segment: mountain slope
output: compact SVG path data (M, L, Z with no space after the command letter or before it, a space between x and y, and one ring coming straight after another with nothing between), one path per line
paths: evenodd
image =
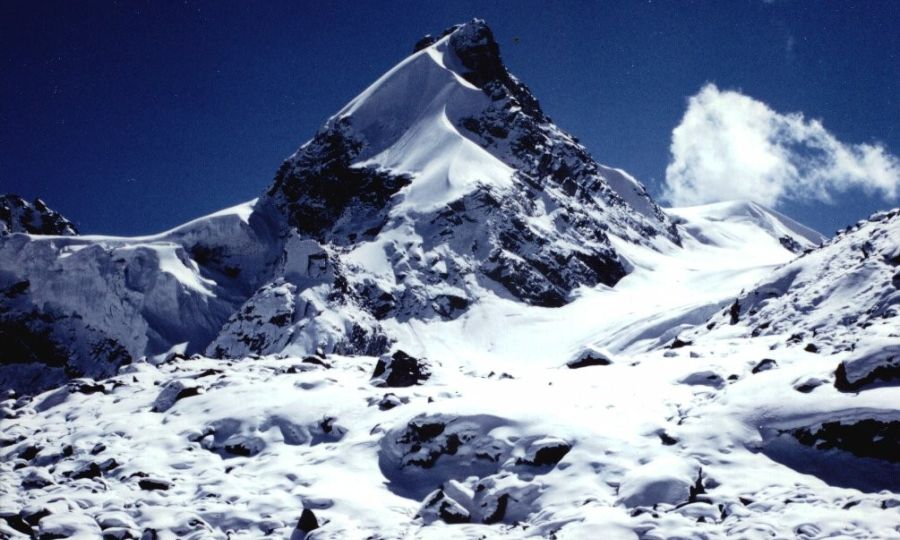
M397 339L383 328L387 320L454 319L484 298L499 295L533 305L557 308L570 302L580 287L615 284L634 267L613 244L613 238L660 251L680 243L679 231L639 184L626 174L597 164L581 145L550 122L529 90L505 69L489 27L477 20L453 27L397 65L336 114L280 168L270 189L259 200L200 219L162 234L140 238L11 236L0 244L0 287L18 292L0 305L8 330L0 377L7 385L36 356L26 351L31 341L49 342L57 377L46 377L46 384L57 384L63 376L103 376L120 364L146 356L164 358L166 354L203 352L215 357L242 357L250 354L336 352L347 354L381 354ZM33 223L32 231L64 219L46 208L46 218L16 218L15 224Z
M741 212L723 219L721 206L678 213L683 244L660 252L617 239L615 245L636 267L615 288L595 287L559 309L545 309L500 296L486 297L455 318L389 319L383 323L403 351L385 357L275 354L225 361L198 356L159 363L136 362L103 381L79 381L40 395L3 401L0 425L0 531L14 537L24 530L40 535L196 537L393 538L595 538L597 529L614 538L850 536L889 539L900 527L896 479L896 387L878 385L849 393L831 384L835 365L855 353L841 352L827 360L796 347L784 347L785 333L750 337L715 332L674 350L667 346L686 326L701 326L742 287L748 290L795 258L767 228L750 226ZM236 325L276 324L301 279L330 281L328 259L309 248L306 262L290 266L291 280L262 287L262 300ZM571 360L603 348L606 361L573 370ZM692 233L705 226L704 242Z

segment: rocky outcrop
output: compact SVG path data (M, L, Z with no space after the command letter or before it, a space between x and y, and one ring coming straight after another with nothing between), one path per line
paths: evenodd
M16 195L0 195L0 235L10 233L24 233L42 235L57 235L70 236L77 235L78 232L73 223L57 212L48 207L44 201L37 199L30 203L26 200Z

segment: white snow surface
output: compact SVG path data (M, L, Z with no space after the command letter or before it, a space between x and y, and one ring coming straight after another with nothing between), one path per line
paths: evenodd
M231 361L196 356L163 363L137 362L101 383L104 391L87 394L65 388L1 404L0 516L37 515L35 534L93 538L103 530L127 539L154 530L157 538L224 538L303 537L295 528L303 508L314 511L319 526L307 538L598 538L649 539L676 538L896 538L900 532L900 468L896 463L807 447L785 439L784 431L837 419L897 421L898 387L883 386L856 393L840 393L830 383L834 369L849 351L823 356L783 345L787 331L751 338L735 333L710 333L695 344L676 349L663 348L684 329L703 324L731 300L793 259L768 226L715 206L670 211L683 219L684 246L661 251L614 240L636 268L614 288L584 288L573 303L557 309L532 307L489 293L456 320L388 320L386 326L399 348L428 360L431 377L422 385L387 389L370 384L376 358L332 355L313 361L284 352ZM166 274L201 298L214 288L174 254ZM565 362L588 347L602 348L616 359L611 365L569 369ZM73 244L71 258L110 239L94 239ZM272 288L271 302L288 302L293 285ZM750 371L763 357L776 359L776 367L755 374ZM825 380L810 392L796 391L798 380ZM713 374L721 385L680 383ZM158 244L142 238L128 247L136 252ZM0 519L0 535L24 536ZM76 478L93 463L100 471L95 477ZM835 463L852 474L829 473ZM446 524L453 516L477 522ZM800 260L815 261L821 250ZM703 492L691 495L698 479Z
M287 230L264 198L207 216L158 235L137 238L37 236L13 232L0 238L0 307L25 317L36 311L55 315L60 333L98 332L121 343L135 361L98 380L79 378L32 396L6 392L0 402L0 538L158 538L428 539L487 538L627 539L900 538L900 388L893 374L898 330L900 211L874 216L819 247L824 237L779 213L742 201L660 211L636 180L623 171L600 166L593 188L547 182L515 208L527 238L509 258L521 258L551 236L556 249L538 262L570 258L597 225L629 272L614 285L568 289L563 307L531 306L474 270L487 257L484 231L508 215L477 212L487 198L530 189L515 172L534 156L458 132L459 120L480 111L499 122L518 111L491 110L490 97L463 78L447 36L402 61L328 121L333 127L346 118L364 145L350 166L409 175L410 182L390 197L388 220L365 241L327 242ZM573 167L587 166L576 150L552 153L574 140L551 124L539 125L540 151ZM0 365L0 379L63 375L61 366ZM854 383L881 368L878 381L847 391L837 381L838 365ZM380 358L358 350L384 346L393 354L389 369L374 377ZM578 359L601 355L610 362L574 368ZM340 232L359 223L336 209ZM464 210L447 206L485 189Z

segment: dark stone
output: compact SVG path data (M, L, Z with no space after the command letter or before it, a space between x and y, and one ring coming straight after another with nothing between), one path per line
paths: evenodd
M5 520L9 527L30 537L33 536L32 526L19 515L9 515L1 518Z
M415 435L415 439L419 441L426 441L431 440L443 433L446 427L445 423L439 422L426 423L418 424L411 421L408 425L410 432Z
M693 341L686 341L679 338L676 338L669 346L670 349L677 349L692 345Z
M91 462L91 463L72 473L70 477L74 480L81 479L91 479L103 476L101 468L97 463Z
M843 362L838 365L835 371L835 380L834 385L837 390L841 392L856 392L872 385L876 384L880 381L889 382L900 379L900 365L887 365L877 366L864 377L851 383L847 378L846 369Z
M318 528L319 528L318 520L313 511L307 508L304 508L298 521L296 528L304 533L308 533Z
M459 512L457 508L448 500L444 500L440 505L438 511L439 516L445 523L452 524L462 524L470 522L470 517L467 511Z
M302 359L302 363L318 365L323 367L330 368L330 365L323 360L315 356L308 356Z
M386 411L395 408L403 403L401 399L394 394L389 393L386 394L379 400L378 405L379 410Z
M171 482L165 480L159 479L148 478L144 478L139 480L138 484L141 489L147 491L164 490L168 490L171 486Z
M819 350L818 346L813 343L809 343L804 347L804 351L813 353L817 353L820 351Z
M751 370L754 375L760 372L769 370L777 367L777 362L773 359L764 358L755 366Z
M42 449L42 447L35 445L29 445L18 453L18 457L27 461L30 461L34 459Z
M820 381L813 381L809 382L805 382L794 387L795 390L802 393L809 393L813 391L817 387L821 386L822 382Z
M48 509L42 507L30 513L22 510L19 515L24 522L33 527L37 526L41 519L52 514Z
M106 389L103 384L88 380L80 379L82 380L76 380L69 383L69 390L73 393L79 393L87 395L98 393L106 393Z
M276 175L275 181L267 194L294 228L319 240L347 244L374 237L387 220L387 203L394 194L411 182L410 176L392 174L375 167L351 167L353 160L361 151L363 144L352 132L349 119L343 119L322 130L293 157L283 163ZM347 212L353 212L355 224L365 224L366 233L360 236L358 228L351 231L333 230L339 219Z
M483 518L483 523L490 524L498 523L504 519L507 510L509 499L509 495L505 493L498 497L496 507L492 513Z
M224 446L225 451L238 456L247 457L251 457L257 453L256 449L244 441L240 441L232 444L228 444Z
M784 248L794 253L800 253L803 249L801 245L793 238L786 235L779 238L779 241Z
M701 502L707 502L700 500L701 496L706 493L705 488L702 481L702 469L698 469L697 478L693 486L691 486L689 490L689 494L688 503Z
M736 300L731 306L729 310L730 322L731 325L735 325L739 321L740 309L740 304L738 300Z
M560 462L571 450L571 445L562 443L555 446L549 446L541 448L536 452L533 460L529 465L540 466L554 466Z
M678 440L663 431L658 433L660 439L662 444L666 446L671 446L677 444Z
M51 209L39 198L30 203L17 195L9 194L0 196L0 221L9 232L20 232L41 235L63 235L70 236L77 235L78 232L73 223L57 212Z
M567 367L571 369L576 369L593 366L606 366L612 363L608 357L596 351L587 350L574 360L567 363Z
M436 39L430 34L427 34L418 41L416 43L413 50L414 53L419 51L435 43Z
M385 387L405 387L420 384L430 377L430 373L425 363L421 360L411 356L402 350L398 350L388 357L382 357L377 363L372 378L377 380L386 374L383 380Z
M23 280L13 284L2 291L4 295L8 298L13 298L20 295L29 289L31 283L27 280Z

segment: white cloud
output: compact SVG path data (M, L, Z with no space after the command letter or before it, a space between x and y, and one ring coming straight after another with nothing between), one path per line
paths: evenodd
M761 102L734 91L720 91L714 84L708 84L690 99L684 117L672 134L671 159L666 171L664 197L676 206L680 206L735 199L752 200L771 207L788 200L832 202L832 195L854 188L889 199L897 199L900 194L900 160L878 144L845 144L839 141L816 120L806 120L801 113L780 114Z

